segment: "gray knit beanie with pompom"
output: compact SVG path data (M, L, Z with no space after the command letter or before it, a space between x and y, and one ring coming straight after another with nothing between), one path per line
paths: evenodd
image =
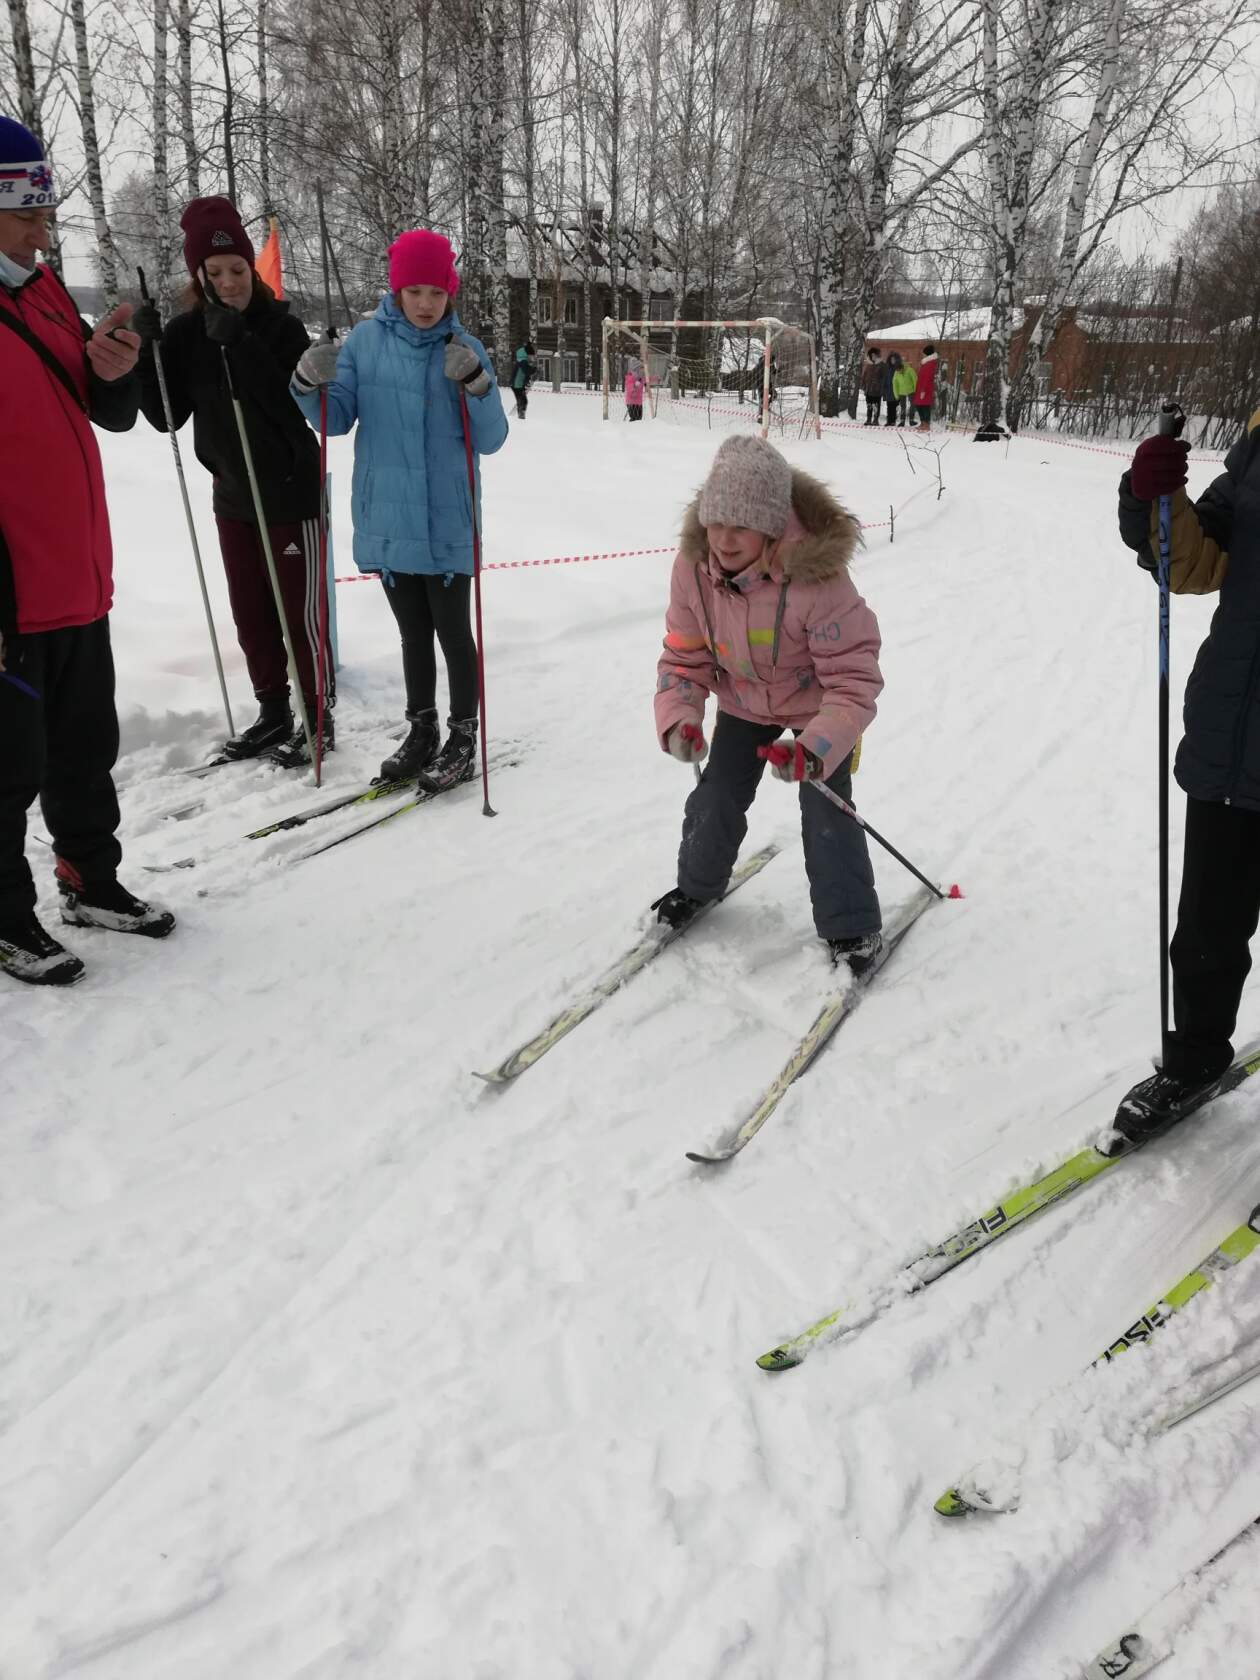
M768 442L756 436L732 436L721 444L699 497L699 520L704 527L714 523L748 528L777 539L785 533L791 511L792 469L783 456Z

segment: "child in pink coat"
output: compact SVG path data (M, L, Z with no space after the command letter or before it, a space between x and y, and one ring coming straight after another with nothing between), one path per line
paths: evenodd
M642 421L645 380L642 364L638 359L631 359L624 380L624 397L630 422Z
M658 919L678 929L726 890L768 754L775 776L800 784L802 835L815 924L835 963L843 959L856 974L869 967L882 946L880 912L864 831L808 783L822 780L851 804L851 763L859 738L873 720L881 684L878 623L848 575L848 565L859 539L857 522L817 480L791 467L772 445L756 437L735 436L722 443L699 497L687 511L672 575L664 650L657 666L656 725L661 748L685 763L708 762L685 807L677 887L655 903ZM711 693L718 699L711 749L703 734L705 702Z

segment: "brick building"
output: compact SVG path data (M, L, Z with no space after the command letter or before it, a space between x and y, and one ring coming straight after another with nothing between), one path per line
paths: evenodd
M1152 382L1170 390L1203 361L1204 344L1180 321L1170 322L1165 312L1084 312L1068 308L1038 370L1037 391L1043 397L1058 393L1068 400L1106 388L1127 389ZM937 385L971 396L979 393L986 361L990 310L984 306L951 313L945 312L882 328L868 334L868 343L887 353L894 350L916 367L926 343L935 343L940 363ZM1019 310L1009 356L1009 371L1013 374L1021 362L1028 336L1040 316L1040 304L1033 303Z

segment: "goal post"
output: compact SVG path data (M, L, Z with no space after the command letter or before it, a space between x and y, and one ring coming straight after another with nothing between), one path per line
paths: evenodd
M672 404L693 387L708 393L732 390L742 406L746 390L755 390L760 436L767 437L773 423L785 434L791 425L802 437L810 433L821 439L816 346L811 333L773 317L744 320L618 320L603 318L601 346L602 417L609 420L612 394L629 346L645 370L649 412L656 415L661 393L667 383ZM679 335L711 335L714 349L696 359L677 355ZM651 334L670 334L670 352L652 343Z

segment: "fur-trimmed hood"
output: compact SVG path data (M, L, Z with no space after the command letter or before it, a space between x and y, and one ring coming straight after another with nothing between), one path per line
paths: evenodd
M822 583L847 571L851 558L862 541L858 519L842 506L825 485L811 475L795 467L792 471L792 512L785 535L770 547L768 576L807 583ZM709 552L706 531L699 518L699 491L684 514L679 548L689 561L708 566Z

